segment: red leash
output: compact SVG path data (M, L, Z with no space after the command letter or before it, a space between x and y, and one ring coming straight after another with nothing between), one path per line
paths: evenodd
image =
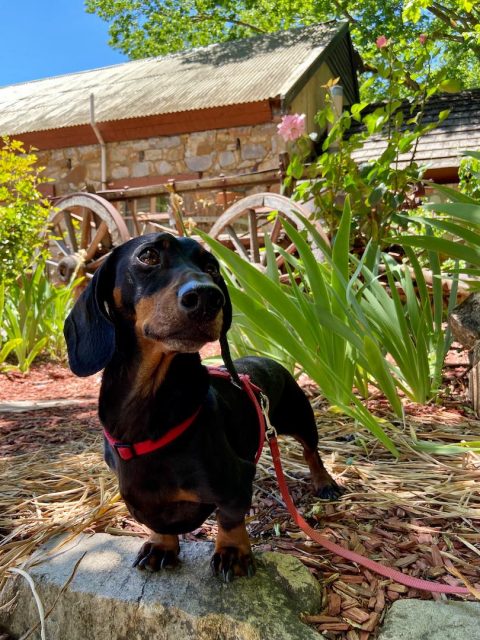
M300 514L296 508L288 489L282 466L276 433L268 418L268 398L259 387L252 383L248 375L239 374L243 388L255 406L259 422L261 438L255 461L257 463L262 451L264 437L267 437L280 491L286 506L295 523L313 540L328 550L350 561L358 564L378 574L408 587L431 592L468 595L472 593L468 588L442 584L437 582L420 579L404 574L397 570L365 557L342 546L333 542L313 529ZM227 371L210 368L210 374L218 377L231 378ZM260 395L260 403L256 395Z
M313 540L328 550L350 561L358 564L378 574L408 587L431 592L466 595L472 593L468 588L448 585L412 577L392 568L383 565L333 542L313 529L298 512L289 493L282 467L277 437L267 432L267 436L281 494L288 510L295 523Z

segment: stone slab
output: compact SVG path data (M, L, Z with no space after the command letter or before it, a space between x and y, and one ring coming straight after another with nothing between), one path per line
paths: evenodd
M51 552L47 560L28 569L46 611L58 600L46 621L46 637L50 640L148 640L191 640L318 640L318 633L301 622L300 613L318 613L321 601L321 586L295 557L277 553L264 553L257 556L257 574L252 578L240 578L227 585L211 574L209 565L214 545L206 542L181 542L181 566L154 574L133 569L131 565L142 542L139 538L101 534L88 535L84 534ZM1 626L17 639L38 623L38 612L30 589L23 578L17 577L10 581L0 601ZM18 592L16 605L6 610L1 607ZM61 594L62 589L71 576L80 559L74 577ZM38 629L30 638L41 638Z
M30 401L16 401L0 403L0 413L20 413L53 408L92 404L97 402L96 396L89 399L62 399L52 400Z
M378 640L480 640L480 603L453 601L437 602L406 599L397 601L393 604L386 616Z

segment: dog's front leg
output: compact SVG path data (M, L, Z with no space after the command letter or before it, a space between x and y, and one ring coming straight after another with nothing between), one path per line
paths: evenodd
M178 535L162 534L156 533L150 529L150 536L147 542L143 544L132 566L154 572L166 568L173 568L178 564L179 544Z
M216 575L220 574L225 582L231 582L235 576L253 576L255 572L255 564L245 523L245 509L242 510L241 514L235 515L230 511L226 511L219 507L217 514L218 532L215 545L215 552L211 561L212 572Z

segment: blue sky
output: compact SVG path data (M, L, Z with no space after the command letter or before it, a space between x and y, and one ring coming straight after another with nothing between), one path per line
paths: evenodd
M82 0L0 0L0 86L114 64L124 61L126 57L108 46L108 26L96 16L87 14L84 9Z

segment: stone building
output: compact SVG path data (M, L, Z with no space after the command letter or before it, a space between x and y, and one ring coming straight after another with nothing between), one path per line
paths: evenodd
M347 23L328 23L232 42L213 45L167 56L152 58L0 88L0 134L11 136L37 148L40 161L50 179L50 195L63 195L74 191L112 189L160 184L169 180L234 174L278 167L278 154L285 149L276 129L282 113L306 113L309 132L315 128L314 115L324 100L326 81L337 77L343 87L345 105L358 100L358 88L352 47Z

